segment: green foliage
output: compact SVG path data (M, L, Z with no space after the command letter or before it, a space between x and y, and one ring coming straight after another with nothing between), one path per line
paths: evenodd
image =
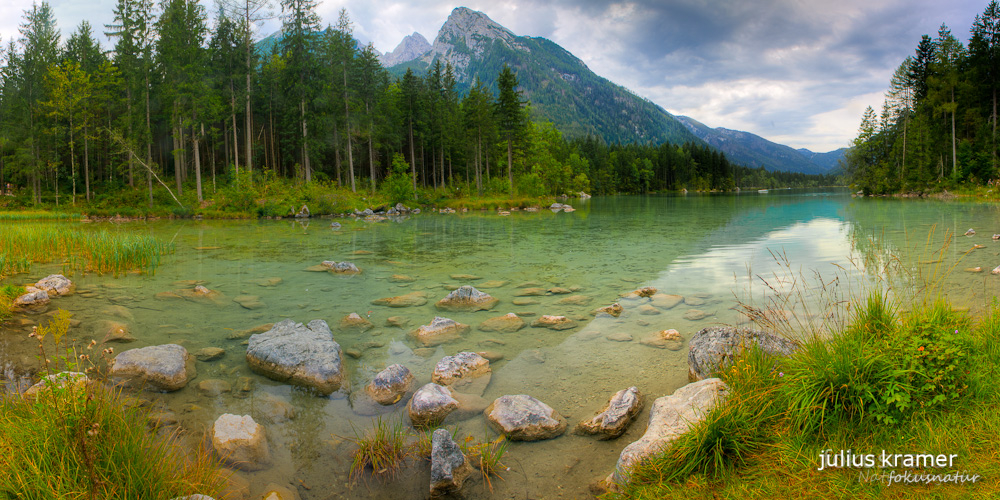
M40 391L35 398L0 398L0 471L0 498L113 499L172 498L199 493L219 498L224 489L226 473L208 451L196 446L190 459L171 438L159 438L148 430L147 411L135 404L126 404L123 397L94 383L67 383Z
M754 453L775 440L774 431L785 410L783 395L780 391L780 384L785 376L779 363L755 345L741 353L732 365L719 374L729 387L728 394L707 413L702 421L694 425L671 445L667 451L654 458L649 464L636 468L631 477L632 486L658 482L683 480L695 473L716 476L745 464Z
M519 195L531 197L540 197L546 194L547 190L545 184L539 175L535 173L530 173L516 177L515 184L516 191Z
M0 286L0 324L11 316L13 308L13 302L16 298L25 293L24 287L8 284L6 285ZM2 266L2 258L0 258L0 266Z
M393 477L398 473L410 452L406 442L407 434L401 421L391 423L377 416L370 430L366 431L361 437L356 434L353 440L358 447L354 454L350 470L351 481L356 482L368 471L377 476L388 476Z
M102 229L87 230L62 227L45 224L0 224L0 243L7 254L0 253L0 274L27 270L26 262L48 262L55 258L68 259L68 268L87 272L110 273L116 276L132 271L137 271L153 273L159 264L161 256L171 252L173 248L172 244L160 242L150 235L122 231L113 233Z
M392 172L389 177L384 180L381 186L381 193L393 204L410 202L413 198L412 179L408 171L410 167L405 160L402 155L398 153L394 155L392 163Z
M971 323L965 314L953 311L948 304L939 301L934 304L919 308L906 318L899 336L893 339L894 350L898 353L900 364L912 374L911 379L919 396L919 405L926 408L954 406L964 398L969 388L969 332Z

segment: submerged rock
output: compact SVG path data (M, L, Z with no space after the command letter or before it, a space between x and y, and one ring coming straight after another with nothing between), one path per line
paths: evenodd
M660 309L668 310L673 308L684 301L684 297L680 295L657 293L651 296L651 300L650 305L651 305Z
M704 417L717 403L725 398L729 390L724 382L717 378L710 378L681 387L671 395L656 399L652 406L646 431L641 438L625 447L621 453L614 472L608 479L609 484L613 481L619 483L626 481L631 470L637 463L663 450L692 426L701 421Z
M708 317L714 316L714 313L711 313L697 309L689 309L683 316L683 318L692 321L698 321L704 319Z
M36 282L34 286L39 289L47 291L50 296L56 295L63 296L72 293L75 285L67 278L60 274L52 274Z
M576 327L576 322L564 316L544 315L532 322L531 326L536 328L541 327L559 331Z
M471 286L466 285L458 288L436 303L437 309L452 311L469 311L488 310L494 307L499 300Z
M584 295L578 294L562 298L555 303L561 305L568 305L583 306L587 305L591 303L592 299L591 297Z
M410 371L404 366L400 364L392 364L377 374L371 382L366 387L367 393L377 402L382 405L392 405L399 401L402 397L409 389L413 382L414 378Z
M479 325L479 330L487 332L497 332L512 333L524 328L528 325L518 316L514 313L507 313L509 314L488 319L483 322Z
M577 425L576 432L580 434L590 434L599 435L601 439L614 439L625 433L628 427L641 411L643 406L641 393L633 386L626 389L621 390L614 394L599 412L589 420L582 421Z
M370 303L374 305L382 305L395 308L421 306L427 303L426 294L421 291L417 291L399 296L383 298L374 300Z
M680 350L683 346L683 338L677 330L673 329L669 329L655 332L640 340L640 344L661 349L667 349L675 351Z
M212 429L212 444L215 451L226 463L240 469L250 471L260 470L268 467L271 462L271 456L263 427L255 422L251 416L247 415L240 416L226 413L219 417L215 422Z
M214 347L208 347L197 350L194 354L194 357L199 361L205 362L218 360L224 356L226 352L225 349Z
M491 373L490 362L476 352L460 352L452 356L446 356L439 361L436 365L432 377L432 382L445 386L454 384L464 379L469 379L482 376Z
M513 441L532 441L548 439L559 436L565 431L567 424L564 418L547 405L529 395L505 395L495 400L484 412L488 421L495 430Z
M374 328L374 324L367 319L362 317L354 311L341 319L340 324L340 328L343 330L349 330L363 332Z
M657 289L655 287L651 287L643 287L627 294L623 298L632 300L642 298L647 298L651 297L657 293Z
M414 333L416 340L425 346L432 346L441 344L449 341L458 339L470 329L468 325L457 322L448 318L440 317L435 317L430 324L420 326Z
M131 334L129 326L124 323L108 320L101 320L96 324L95 333L104 335L102 342L120 342L125 343L132 342L136 340Z
M788 356L798 348L797 343L766 332L743 328L723 327L709 327L699 331L689 340L689 379L693 381L704 379L731 363L740 353L743 349L750 348L754 343L766 353L773 356Z
M141 386L154 390L166 392L176 391L184 387L196 374L193 360L184 347L174 344L168 344L128 350L120 353L114 359L109 375L115 383L123 383L135 386Z
M50 298L47 291L31 286L25 287L26 292L14 299L13 305L16 307L25 307L32 308L44 306L50 302Z
M617 318L622 314L623 310L622 306L618 302L613 304L596 309L593 314L599 314L603 313Z
M345 261L341 262L329 261L324 261L320 264L325 267L329 272L336 274L360 274L361 271L354 263Z
M460 490L464 481L472 473L472 468L467 458L452 438L450 432L445 429L436 429L432 436L430 493L431 497L437 497L454 493Z
M459 401L452 397L451 393L446 387L433 383L427 383L415 392L407 406L408 414L414 427L432 427L439 424L452 412L459 408Z
M341 347L334 339L327 323L322 320L314 320L305 325L286 319L274 325L269 331L251 336L246 355L247 361L252 370L275 380L313 388L321 394L326 395L338 390L342 385L344 378Z

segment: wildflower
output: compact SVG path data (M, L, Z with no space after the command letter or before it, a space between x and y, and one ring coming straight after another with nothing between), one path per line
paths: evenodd
M916 350L920 351L924 351L924 346L921 346Z
M779 372L779 377L783 377L784 375L784 373L783 372Z

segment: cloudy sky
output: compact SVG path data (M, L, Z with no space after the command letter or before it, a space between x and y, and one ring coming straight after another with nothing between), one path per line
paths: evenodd
M431 41L454 7L464 6L481 11L519 35L548 37L583 60L593 71L656 102L672 113L690 116L710 126L749 131L779 143L823 152L846 146L854 136L866 105L879 109L892 71L914 50L922 34L935 35L941 23L947 24L958 38L966 43L974 17L985 9L987 0L640 0L616 2L597 0L468 0L462 3L440 0L402 2L391 0L324 0L317 9L324 23L336 23L338 10L346 6L359 39L372 42L383 52L392 50L404 36L416 31ZM60 27L66 35L84 18L97 27L111 21L114 0L51 0ZM31 7L31 0L6 0L0 4L0 34L5 41L16 35L23 11ZM277 21L260 29L265 34L277 28Z

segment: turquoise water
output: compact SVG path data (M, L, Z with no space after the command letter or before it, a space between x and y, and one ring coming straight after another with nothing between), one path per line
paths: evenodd
M943 277L937 289L959 304L978 307L995 294L1000 278L988 272L1000 262L1000 244L989 237L1000 230L995 205L937 201L853 199L847 191L775 191L765 194L617 197L571 200L576 212L514 212L508 217L478 212L451 214L425 213L393 221L334 219L344 227L331 230L329 218L306 221L165 221L91 225L115 230L147 232L175 244L176 252L164 258L154 276L74 276L78 293L54 300L49 310L66 309L81 323L70 331L79 345L104 338L111 321L125 325L135 342L115 345L115 350L177 342L192 352L208 346L227 350L222 360L197 363L198 377L180 392L148 396L196 442L221 413L250 414L266 426L275 465L261 472L241 473L256 495L270 482L296 487L302 498L425 498L430 464L414 458L397 479L349 485L348 476L354 436L370 426L375 415L407 421L404 406L379 407L359 396L375 373L391 363L406 364L423 386L439 358L464 350L487 351L504 359L492 363L493 377L481 396L488 401L505 394L531 394L565 415L571 427L596 412L614 392L635 384L650 399L668 394L687 382L687 352L648 347L639 341L655 332L673 327L686 339L707 325L748 323L738 305L759 308L791 334L821 328L845 314L829 306L878 282L878 269L887 265L911 278L891 282L899 290ZM587 495L587 484L610 473L620 450L644 432L645 411L626 436L607 442L568 433L554 440L510 444L504 479L492 481L495 498L579 498ZM328 321L339 344L360 357L344 356L349 387L325 399L254 374L246 366L243 330L284 319ZM31 324L48 320L45 315L17 315L0 333L0 366L34 367L36 348L25 336ZM622 301L626 313L619 318L595 318L591 312L644 285L686 298L677 307L639 310L639 302ZM514 311L528 322L546 314L570 316L579 326L562 331L528 327L515 333L485 333L476 328L483 320ZM453 288L468 283L500 299L494 310L471 313L441 313L433 305ZM473 327L462 339L427 349L416 343L409 332L440 314ZM426 293L427 304L399 309L372 305L373 300L413 292ZM353 277L307 270L325 260L352 261L364 272ZM450 425L461 436L489 438L484 417L475 415ZM376 327L365 333L338 331L340 319L353 312L368 318ZM199 391L196 383L210 379L229 381L234 391L210 398ZM26 284L62 268L55 262L6 281ZM177 299L198 283L218 293L213 300ZM475 474L463 488L468 497L486 496L487 485ZM571 293L518 297L527 287L565 289ZM385 326L390 315L409 322L405 328ZM970 226L979 232L975 237L961 236ZM236 389L249 383L254 387L247 394ZM981 273L963 271L979 265ZM986 248L969 251L976 242Z

